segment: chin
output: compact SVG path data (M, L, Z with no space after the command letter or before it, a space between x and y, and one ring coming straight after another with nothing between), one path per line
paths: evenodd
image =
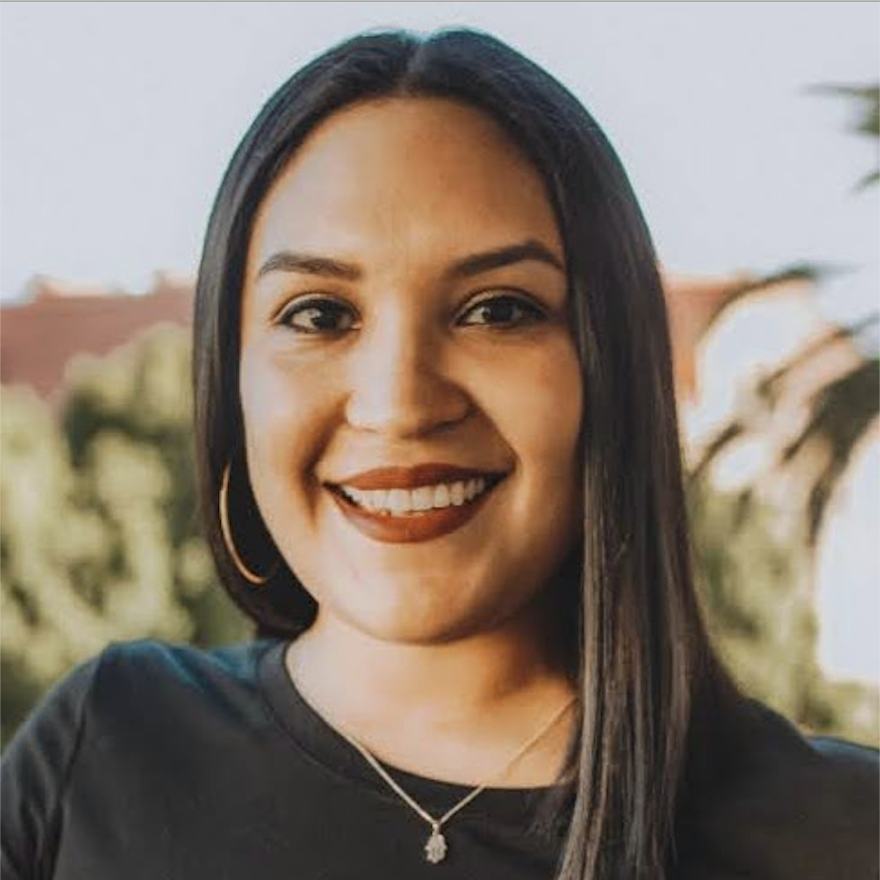
M377 640L390 643L417 645L440 645L473 636L488 628L488 616L483 609L459 608L447 597L436 597L434 601L413 603L409 601L372 602L368 607L339 607L336 612L348 625Z

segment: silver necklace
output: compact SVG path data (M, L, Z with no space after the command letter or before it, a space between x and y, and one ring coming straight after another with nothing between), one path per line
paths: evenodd
M488 787L489 781L477 786L442 815L438 817L433 816L412 798L390 775L373 755L359 742L342 731L338 731L356 749L394 792L424 820L430 825L431 832L424 848L427 861L433 864L439 864L446 857L448 849L447 841L441 830L444 824L472 801ZM554 726L575 701L573 698L554 714L516 753L492 779L493 781L501 779L515 762L521 757Z

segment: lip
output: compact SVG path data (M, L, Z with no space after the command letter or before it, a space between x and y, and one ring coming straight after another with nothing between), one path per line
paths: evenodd
M504 472L481 470L444 463L425 463L410 467L380 467L346 477L328 485L343 486L364 490L402 488L409 489L441 483L460 481L481 477L494 481L506 475Z
M400 516L377 513L358 506L344 495L337 487L329 486L328 491L336 504L350 524L367 537L382 543L416 543L435 539L460 529L476 515L504 477L492 481L483 493L474 500L459 506L452 506ZM410 488L432 484L423 482L407 487L397 482L395 487ZM486 476L485 472L468 471L473 475ZM346 484L361 488L357 484L347 481ZM383 485L376 488L387 488Z

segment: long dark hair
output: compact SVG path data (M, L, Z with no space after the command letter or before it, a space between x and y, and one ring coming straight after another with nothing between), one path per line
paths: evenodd
M446 30L424 38L405 32L378 32L355 37L314 60L285 83L267 103L237 149L220 188L208 228L198 280L195 314L194 372L199 483L207 535L226 589L263 632L290 635L306 629L315 616L315 602L284 564L264 587L254 589L235 569L222 538L216 502L225 465L232 464L231 499L237 546L251 568L266 572L280 560L250 494L243 454L243 425L238 389L239 318L246 254L254 214L276 176L313 128L335 111L354 102L386 96L435 96L461 101L493 117L542 174L561 230L569 278L573 325L581 363L586 417L582 430L584 522L572 604L565 612L578 621L576 652L581 692L581 725L569 762L568 834L559 869L562 880L663 877L672 859L683 785L700 746L699 720L726 681L709 647L693 590L666 310L651 239L623 168L599 127L579 102L547 72L491 36L468 30Z

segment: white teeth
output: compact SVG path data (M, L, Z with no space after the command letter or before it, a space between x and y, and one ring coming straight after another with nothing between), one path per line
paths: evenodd
M378 509L386 506L387 494L387 490L362 490L346 487L343 490L347 496L358 504L368 509Z
M433 492L433 505L434 509L447 507L450 503L449 494L449 487L445 484L440 484L435 486Z
M404 489L392 489L388 491L387 507L395 514L408 513L412 507L411 491Z
M470 480L419 487L414 489L393 489L361 490L345 486L340 487L345 495L358 505L370 511L400 516L412 513L421 513L432 509L440 509L452 506L461 506L473 500L486 490L486 480L482 478L475 478Z
M433 490L429 487L418 487L412 491L412 509L418 511L430 510L433 506Z

